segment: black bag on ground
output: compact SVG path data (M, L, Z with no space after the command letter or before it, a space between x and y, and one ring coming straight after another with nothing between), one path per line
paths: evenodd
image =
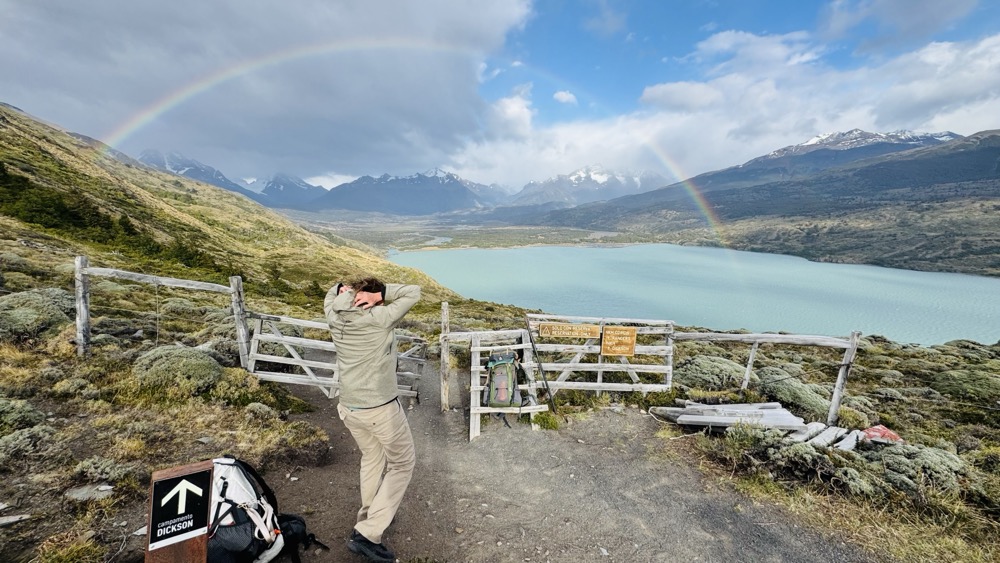
M313 544L328 550L330 548L317 539L313 533L308 532L304 518L299 515L284 513L278 515L278 521L281 532L281 536L284 537L284 546L279 555L288 555L293 563L301 563L299 554L300 550L308 549Z

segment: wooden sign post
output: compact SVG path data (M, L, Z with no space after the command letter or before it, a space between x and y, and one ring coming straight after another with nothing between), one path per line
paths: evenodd
M637 332L635 327L611 326L604 326L601 342L601 355L632 356L635 354L636 337Z
M207 537L212 490L212 476L213 462L211 460L154 472L152 476L147 544L145 563L202 562L207 561Z

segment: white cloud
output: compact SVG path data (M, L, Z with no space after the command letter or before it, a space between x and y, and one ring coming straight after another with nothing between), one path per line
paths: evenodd
M709 107L720 103L724 98L723 94L710 84L697 82L677 82L654 85L645 88L640 101L668 111L692 111Z
M490 108L489 117L489 130L491 138L503 138L526 139L533 134L532 121L535 112L531 104L531 84L518 86L511 95L499 100Z
M470 143L449 158L453 169L459 174L480 181L491 178L518 187L529 181L566 173L599 161L609 168L646 168L683 177L735 165L784 146L800 143L820 133L862 128L873 132L906 129L931 132L950 130L963 135L1000 126L995 120L1000 116L1000 34L965 43L935 43L882 62L839 71L822 63L823 46L814 44L807 35L760 36L725 32L703 42L689 58L707 68L706 80L669 82L648 86L641 97L648 109L615 118L576 121L531 129L531 134L499 138L487 143Z
M558 91L554 93L553 98L556 101L563 104L576 105L578 104L576 96L572 93L568 91Z
M303 179L308 183L315 186L320 186L329 189L351 182L357 179L358 177L354 176L331 174L326 174L322 175L312 176Z

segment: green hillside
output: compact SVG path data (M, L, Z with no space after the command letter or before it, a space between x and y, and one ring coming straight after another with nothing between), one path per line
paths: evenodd
M117 154L100 144L48 126L6 106L0 105L0 229L1 237L31 251L26 258L47 264L72 263L74 254L88 254L91 264L147 273L226 283L229 275L242 274L249 297L279 295L298 303L316 302L317 287L324 291L337 280L368 272L388 280L421 284L425 300L432 302L457 296L418 271L396 266L354 244L339 244L303 229L282 216L243 197L223 189L152 170Z

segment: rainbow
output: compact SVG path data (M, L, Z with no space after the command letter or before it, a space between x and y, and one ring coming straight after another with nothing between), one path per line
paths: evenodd
M368 50L405 50L418 49L443 52L451 54L466 52L473 56L482 56L477 51L442 42L419 42L394 38L365 38L360 40L323 42L296 47L266 54L207 74L161 97L135 114L102 137L106 146L105 153L120 146L126 139L159 117L196 96L232 79L293 60L317 56ZM681 185L704 217L708 226L723 247L729 247L721 228L721 221L695 184L689 180L680 180ZM661 163L675 178L683 179L688 177L666 151L650 141L645 144ZM529 67L530 71L555 83L570 86L567 82L555 75L537 68ZM574 86L571 90L582 91Z
M382 38L370 39L366 38L357 40L324 42L301 46L266 54L257 58L248 59L233 66L224 68L205 75L158 99L132 116L113 130L101 138L110 148L115 148L137 131L148 125L158 117L198 95L234 78L294 60L309 57L368 50L407 50L417 48L428 51L437 51L451 53L460 53L464 51L453 44L429 42L418 42L393 38ZM473 49L467 49L468 54L477 54Z

